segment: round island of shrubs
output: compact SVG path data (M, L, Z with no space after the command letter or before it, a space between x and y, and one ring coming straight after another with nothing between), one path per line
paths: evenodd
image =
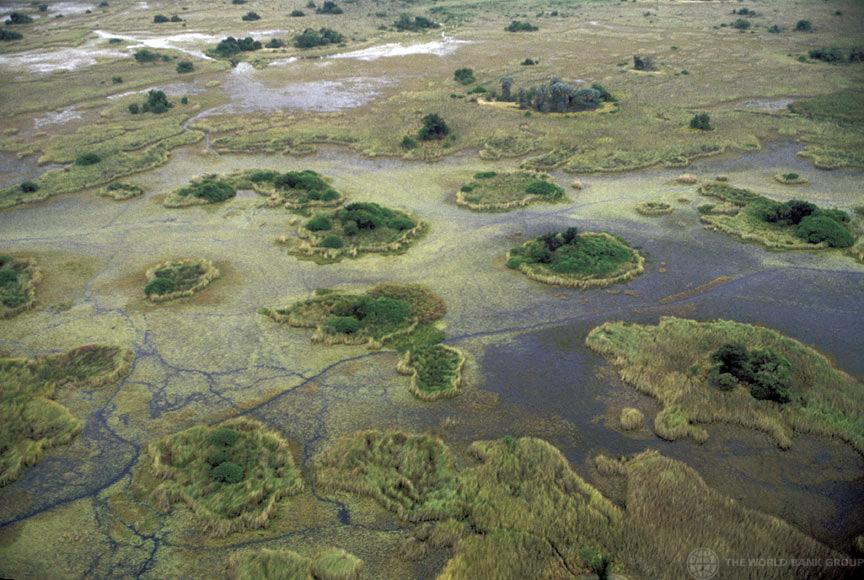
M180 259L163 262L147 270L146 274L147 282L144 289L145 296L152 302L162 302L178 298L190 296L202 290L220 275L219 271L210 261L202 259Z
M545 173L529 171L521 171L502 173L488 171L476 173L473 179L462 186L456 197L456 204L477 211L503 211L539 202L553 202L565 199L564 190L550 180L549 176Z
M673 207L668 203L656 201L647 201L641 203L636 206L636 211L641 214L647 216L657 216L669 214L674 211Z
M193 179L190 184L174 191L165 197L163 205L170 208L177 208L198 205L213 204L223 202L236 196L236 188L232 180L215 175L208 175Z
M344 203L345 197L331 186L328 179L312 170L290 171L282 173L272 170L251 170L239 173L232 176L238 189L248 187L260 194L268 196L268 204L272 206L282 205L288 209L299 210L314 208L337 207Z
M579 233L574 226L561 232L547 233L510 250L507 255L507 267L518 270L533 280L549 284L581 288L594 288L608 286L633 279L644 271L644 257L618 236L603 232L593 232Z

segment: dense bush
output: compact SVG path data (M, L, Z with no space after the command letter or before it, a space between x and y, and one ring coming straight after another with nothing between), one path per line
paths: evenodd
M526 189L526 192L530 194L553 198L557 198L562 196L564 192L562 188L555 184L544 180L536 180L529 184Z
M265 47L269 49L276 49L285 47L285 42L281 39L277 38L273 38L265 44Z
M458 82L463 85L468 85L473 83L476 81L473 70L469 68L459 68L454 73L454 79Z
M19 40L23 38L22 34L16 31L5 29L0 29L0 41L12 41Z
M170 19L171 22L175 23L179 22L183 22L183 19L177 15L172 15Z
M85 152L77 156L74 163L79 166L86 166L93 165L99 163L102 159L98 154L91 152Z
M633 55L634 65L634 69L641 71L652 71L656 68L654 56L648 55Z
M795 232L798 237L810 243L825 243L830 247L842 248L851 247L854 242L854 238L848 229L842 224L826 215L811 215L804 218L797 227Z
M177 63L176 69L177 73L191 73L194 69L193 63L189 61L181 61Z
M524 66L532 66L538 64L538 61L532 58L525 58L520 64Z
M305 227L311 231L326 231L332 229L332 223L330 219L325 215L319 214L308 221Z
M412 19L410 15L406 14L401 14L399 19L394 22L393 26L399 31L410 31L417 32L423 30L440 28L440 24L422 16L417 16Z
M211 432L208 438L208 441L215 446L220 447L230 447L234 445L240 437L237 431L228 427L220 427Z
M531 32L536 31L540 28L528 22L513 20L505 29L506 31L511 32Z
M590 88L579 88L563 81L557 77L552 77L547 84L519 90L515 99L524 110L530 108L540 112L575 112L595 109L605 102L614 102L614 98L601 85L594 85ZM509 78L505 77L502 81L502 91L501 100L509 100L513 99Z
M787 225L797 225L806 217L817 211L818 207L814 204L805 201L793 199L784 203L779 203L766 210L764 217L765 221Z
M747 30L751 27L751 22L746 19L740 18L736 19L733 25L734 28L742 31Z
M236 189L229 182L224 181L213 175L208 175L198 181L194 181L189 185L177 191L177 196L184 197L192 196L206 201L210 203L216 203L224 201L233 197L236 195Z
M213 468L211 472L213 479L219 482L230 484L238 483L243 480L244 474L244 470L242 466L236 463L230 461L226 461Z
M320 243L321 247L332 249L338 249L344 247L344 240L340 236L333 234L329 234L323 238Z
M155 23L165 23L170 21L169 18L161 14L158 14L154 16L153 21Z
M360 330L361 325L359 320L352 316L331 316L325 323L325 329L332 334L354 334Z
M812 31L812 23L808 20L800 20L796 22L795 31L803 32L807 32Z
M217 55L222 57L229 58L243 52L254 51L262 48L261 42L255 40L251 37L247 37L240 39L229 36L218 43L214 50Z
M398 230L405 230L415 227L415 222L406 216L374 203L362 202L357 202L346 205L335 214L343 225L353 221L360 230L373 230L378 228L387 227Z
M38 191L39 185L32 181L23 181L19 186L21 191L26 193L30 193Z
M140 49L135 52L134 55L135 60L140 63L148 63L158 61L161 55L148 49Z
M340 7L334 2L330 0L326 0L320 8L316 8L316 14L329 14L331 15L342 14L343 12L342 8Z
M161 295L168 294L176 290L176 282L171 278L158 276L149 281L145 286L144 291L146 296L155 295Z
M839 48L834 47L830 48L819 48L810 50L808 54L811 59L818 60L829 63L841 63L845 61L845 57L842 51Z
M422 122L422 126L418 133L419 140L439 140L444 138L450 133L450 129L444 120L436 113L424 115Z
M33 18L28 15L20 12L11 12L5 22L6 25L20 25L29 24L33 22Z
M406 150L410 150L415 149L419 146L416 140L410 136L405 135L400 144L401 148Z
M289 16L292 17L304 17L305 13L299 9L295 9L290 12Z
M773 24L766 30L770 33L780 33L782 32L782 28L778 25L777 24Z
M748 383L752 397L759 399L785 403L790 401L791 365L785 358L768 349L754 349L750 352L742 343L726 343L713 353L711 358L714 365L712 372L715 384L723 390L729 390L739 383Z
M240 18L244 21L256 21L261 19L260 14L259 16L256 12L250 11L244 15Z
M511 250L507 266L518 269L522 264L543 264L554 272L562 274L574 274L587 277L601 277L608 276L633 259L633 251L622 242L608 237L593 235L579 236L577 228L572 227L561 232L544 234L521 246Z
M295 36L294 41L294 45L298 48L310 48L342 43L344 39L343 35L329 28L323 28L316 30L307 27L302 34Z
M855 63L864 62L864 47L856 47L850 51L848 59L850 63Z
M701 113L694 115L689 124L690 128L701 130L712 130L712 127L710 123L710 115L707 113Z
M161 114L167 112L173 105L168 99L166 94L160 90L150 90L148 93L148 98L142 106L141 111L145 113L150 112L157 114Z
M133 103L128 105L128 109L129 113L134 115L140 113L140 108L139 104L135 103Z

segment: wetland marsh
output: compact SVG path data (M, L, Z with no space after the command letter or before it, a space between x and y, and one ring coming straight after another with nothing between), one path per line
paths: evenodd
M864 46L864 8L858 2L510 2L335 2L342 11L267 0L172 3L111 0L104 7L48 2L47 14L23 2L7 10L40 17L9 26L24 38L0 43L0 248L6 316L0 315L1 415L0 576L19 578L366 578L691 577L691 553L708 548L718 559L716 578L856 577L864 566L864 423L858 395L864 388L864 65L853 60L833 65L806 56L812 48ZM708 226L705 217L738 221L706 183L751 193L772 209L795 199L813 205L796 222L827 215L851 237L851 246L780 248ZM569 108L605 86L617 100L613 108L557 113L547 109L544 88L551 75L564 79ZM529 266L613 284L546 284L514 270L507 251L541 244ZM733 385L719 380L718 348L738 340L764 366L748 365ZM841 566L739 568L727 561L746 557L837 560ZM265 47L222 58L211 51L225 36L259 39ZM305 29L340 31L343 42L304 49L293 42ZM132 113L152 89L165 91L165 110ZM400 13L426 17L443 28L401 29ZM789 395L772 400L749 395L753 386L771 384ZM757 12L747 33L732 26L743 4ZM690 327L690 337L660 335L671 319ZM656 71L633 70L633 55L653 54ZM709 112L713 130L691 129L687 123L700 112ZM520 108L516 88L535 88L530 105ZM471 67L473 83L454 81L454 70ZM139 63L134 55L145 48L165 57ZM736 330L708 338L711 323ZM812 21L813 33L794 31L801 19ZM508 31L515 19L539 30ZM183 18L156 25L154 14ZM437 112L445 126L423 122Z

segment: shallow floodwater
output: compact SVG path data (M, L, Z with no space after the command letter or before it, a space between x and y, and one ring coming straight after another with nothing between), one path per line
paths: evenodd
M445 56L455 53L460 46L475 43L471 41L460 40L442 35L442 40L416 44L390 43L348 52L335 54L327 57L333 59L349 59L365 61L372 61L384 58L390 58L426 54L438 56Z
M487 162L465 152L432 164L368 158L332 146L306 158L275 155L203 155L199 145L174 151L169 164L146 174L147 194L122 203L84 193L0 212L0 245L8 251L29 252L54 264L93 259L98 265L79 283L30 312L4 323L2 347L12 353L27 354L109 339L134 347L137 359L131 376L115 388L64 394L87 419L83 434L69 446L58 448L0 492L0 498L26 498L18 502L0 501L0 527L83 497L90 497L126 476L147 440L223 414L246 413L275 427L301 446L304 463L337 435L380 426L437 431L456 447L476 439L512 434L544 436L562 449L580 474L592 480L589 458L597 453L630 454L651 447L693 466L712 487L764 512L783 517L807 533L843 549L864 527L864 461L845 444L797 436L790 451L780 451L765 435L746 430L710 425L708 443L663 442L648 431L625 435L615 430L614 410L626 405L642 408L650 425L657 404L620 382L604 360L583 347L588 330L603 321L624 319L652 323L665 314L706 320L720 317L772 326L825 352L846 372L864 375L860 346L864 331L864 267L847 258L809 253L775 253L702 228L695 207L704 201L692 187L676 184L673 177L686 171L704 178L726 173L732 182L783 199L806 190L807 196L846 208L862 198L862 172L820 172L796 156L796 145L780 144L753 154L701 160L685 170L655 169L619 175L583 176L584 190L568 189L569 203L534 206L510 213L482 214L462 210L453 203L454 191L475 171L513 167L513 161ZM417 282L429 285L447 301L446 339L470 354L465 391L457 398L430 404L415 400L394 368L396 356L352 347L321 348L311 344L308 332L277 325L255 314L257 308L303 297L318 287L363 287L382 281ZM190 176L254 168L313 169L333 178L333 186L355 200L372 201L412 211L430 222L430 232L404 255L366 258L322 266L290 257L273 239L291 231L284 209L264 207L260 196L246 194L219 206L169 210L158 204L158 197L188 182ZM627 284L600 290L583 291L539 285L505 268L502 253L528 237L570 225L611 231L625 237L647 257L646 273ZM226 274L196 299L155 307L141 298L142 273L151 263L180 254L212 259ZM642 200L671 199L676 212L659 218L643 218L632 209ZM772 181L773 173L797 168L812 184L798 191ZM726 275L732 281L686 298L681 293ZM565 187L573 176L554 175ZM65 309L51 309L60 301L71 301ZM350 512L340 521L351 527Z

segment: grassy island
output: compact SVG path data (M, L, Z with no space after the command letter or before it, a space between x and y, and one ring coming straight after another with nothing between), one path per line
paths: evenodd
M148 493L162 511L168 511L174 503L181 502L189 508L205 530L217 536L223 536L236 531L266 527L274 516L282 499L300 492L303 488L303 481L288 444L278 433L253 420L241 418L230 420L217 426L198 425L151 443L140 460L135 474L135 486Z
M561 201L565 198L563 189L550 181L548 175L540 172L524 171L506 173L480 172L475 174L473 180L463 185L456 196L456 204L477 211L503 211L528 205L532 203Z
M320 551L312 557L307 557L290 550L277 550L265 548L254 552L243 552L232 557L229 562L229 567L235 580L275 580L279 579L316 580L355 580L359 577L363 561L350 553L338 548L331 548Z
M293 253L327 262L339 261L344 257L357 257L366 253L398 253L406 250L426 229L425 223L403 212L387 208L375 203L350 203L334 212L317 214L299 228L297 240L292 240L291 249ZM287 243L287 237L278 239Z
M46 449L68 443L76 437L84 424L65 407L54 400L58 388L94 388L115 382L128 373L133 357L132 351L108 346L90 345L77 348L62 354L33 358L0 358L0 461L0 487L14 481L25 467L36 463Z
M511 250L507 255L507 267L520 271L530 278L543 283L581 288L603 287L631 280L644 271L644 259L639 252L632 248L622 239L607 233L578 233L574 226L562 232L545 234Z
M636 206L636 211L641 214L647 216L657 216L671 214L674 210L670 203L654 201L647 201L641 203Z
M586 340L588 346L608 358L619 370L623 380L658 400L663 407L654 420L655 431L662 437L672 440L685 436L703 442L709 435L698 423L730 423L767 432L783 448L790 448L795 431L841 438L864 455L864 384L834 367L827 358L812 348L770 329L728 321L701 322L674 318L663 318L657 327L624 323L606 323L592 330Z
M847 214L841 210L820 208L816 205L806 201L796 200L777 202L746 189L738 188L722 182L712 182L701 185L699 193L722 200L722 204L702 206L700 219L708 228L736 236L745 240L757 242L771 249L790 250L807 250L833 248L850 248L859 234Z
M98 193L101 197L108 197L120 201L129 199L140 196L145 192L140 186L123 182L114 182L101 188Z
M232 180L215 175L208 175L191 180L190 184L174 191L165 197L163 205L170 208L177 208L198 205L213 204L223 202L236 196L236 188Z
M663 577L676 577L688 553L697 547L710 546L723 556L747 548L755 553L833 557L836 553L775 518L748 509L706 485L695 470L652 450L626 459L597 458L598 470L624 493L619 507L580 477L559 450L541 439L509 437L473 443L468 449L469 459L458 469L448 447L436 436L395 431L364 431L339 439L312 461L319 489L331 493L347 493L372 499L407 522L419 523L404 552L418 559L439 548L452 547L453 555L438 578L454 580L483 577L520 578L607 577L613 572L635 577L653 573ZM698 508L705 518L685 518ZM730 522L720 527L716 521Z
M418 285L381 284L362 294L320 290L312 297L281 308L263 308L260 312L276 321L296 327L314 329L312 341L326 345L343 344L364 345L371 349L391 348L403 354L397 367L398 372L412 376L410 390L419 398L430 401L458 394L465 359L460 350L441 344L445 336L435 323L445 314L445 305L442 299L426 287Z
M219 271L210 261L202 259L181 259L163 262L147 270L146 275L147 282L144 288L144 292L148 299L154 302L161 302L189 296L202 290L220 275Z
M782 184L787 185L807 185L810 183L809 180L797 173L791 172L790 173L780 174L774 174L774 180Z
M332 188L327 179L313 170L291 171L283 173L271 170L251 170L238 173L232 176L238 188L250 188L262 195L268 196L268 203L273 206L282 205L287 208L296 210L312 208L339 207L345 200L344 195Z
M0 255L0 319L9 318L31 308L35 305L36 286L41 279L41 272L33 260L16 258L6 255Z

